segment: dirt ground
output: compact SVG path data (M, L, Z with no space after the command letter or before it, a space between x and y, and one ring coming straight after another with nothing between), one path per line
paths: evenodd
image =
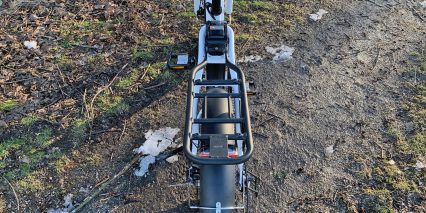
M261 55L263 59L254 63L240 63L248 79L255 82L257 95L250 98L251 116L256 149L248 168L261 178L259 197L252 200L252 212L426 212L426 171L419 165L426 164L425 108L426 104L426 11L418 1L404 0L334 1L238 1L233 23L237 36L237 56ZM101 184L119 172L132 158L133 150L143 144L145 132L165 127L183 128L186 91L185 74L169 72L163 68L166 55L175 48L188 51L195 48L194 35L200 25L190 14L191 2L163 0L153 3L148 1L74 2L58 1L16 6L16 2L3 2L0 36L0 161L0 173L4 180L0 186L0 212L42 212L63 207L64 197L72 193L73 206L77 206ZM178 162L172 164L162 161L153 165L146 177L136 177L131 170L114 182L84 208L81 212L188 212L189 187L180 185L186 181L186 162L181 154ZM291 60L275 62L264 47L284 45L295 48ZM328 11L320 21L309 21L309 15L321 9ZM25 49L21 43L27 40L38 40L38 50Z

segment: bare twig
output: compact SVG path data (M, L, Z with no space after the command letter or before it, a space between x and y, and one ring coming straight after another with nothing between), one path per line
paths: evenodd
M131 168L132 168L132 165L138 161L143 155L144 154L137 154L139 155L135 155L129 163L118 173L108 180L101 184L97 190L96 190L89 196L75 209L70 213L74 213L79 211L92 200L104 189L109 185L115 180L120 177L127 171Z
M0 84L10 84L24 82L25 81L35 79L32 77L30 78L29 78L18 80L12 81L0 82Z
M86 98L87 94L87 89L85 88L83 95L84 111L85 111L84 114L87 119L89 119L89 118L90 114L89 116L88 106ZM83 114L83 110L82 108L82 112Z
M138 78L136 81L136 82L141 81L143 80L147 73L151 65L150 63L145 69L144 73L139 77ZM131 88L137 85L141 85L138 83L136 83L132 85L127 88Z
M282 117L270 112L268 112L268 115L270 115L282 120L283 121L285 121L284 117L283 119Z
M97 97L101 93L105 90L109 88L114 82L120 73L127 67L128 63L124 65L121 69L114 77L110 82L109 84L104 87L100 89L99 88L96 94L95 94L90 103L90 118L93 118L94 116L94 110L93 105Z
M20 204L19 199L16 192L14 188L7 178L3 176L3 178L8 184L12 190L13 193L17 203L17 210L19 213L20 208Z
M73 46L78 47L92 49L97 50L101 48L87 45L78 45L74 44Z
M165 85L164 81L163 83L162 83L148 87L142 89L148 90L151 89Z
M380 56L380 50L381 52L380 46L377 50L377 53L375 58L373 62L373 66L372 70L374 71L374 69L375 69Z
M125 120L124 122L122 131L120 135L119 140L120 141L125 133L127 121Z
M372 0L367 0L367 2L369 2L379 7L383 7L383 5L381 5L376 2Z
M122 130L120 129L112 129L110 130L104 130L93 132L90 133L90 137L92 135L94 135L110 132L122 132ZM85 135L88 136L89 136L89 134Z
M278 117L275 116L271 117L267 119L260 123L261 124L255 125L258 126L256 127L261 126L266 123L270 121L275 118L276 118Z
M79 211L80 210L92 200L97 196L109 185L115 180L120 177L126 172L142 157L147 156L146 154L140 153L139 153L132 158L130 162L125 165L122 170L111 178L107 178L97 185L99 188L94 191L90 196L86 197L82 203L75 209L70 213L75 213ZM155 158L159 161L161 161L167 159L167 158L176 154L183 151L183 147L179 147L171 151L161 154Z

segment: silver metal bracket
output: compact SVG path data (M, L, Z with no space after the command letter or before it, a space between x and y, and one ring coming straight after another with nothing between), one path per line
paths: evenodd
M221 213L221 204L222 203L218 202L216 204L216 213Z

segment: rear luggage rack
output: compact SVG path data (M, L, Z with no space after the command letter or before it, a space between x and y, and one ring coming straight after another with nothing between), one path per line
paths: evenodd
M231 70L237 73L239 79L219 80L194 79L198 71L203 69L208 65L206 60L192 69L191 76L188 86L186 119L184 137L184 152L187 158L195 164L206 165L232 165L244 163L251 157L253 150L253 145L248 106L247 91L244 74L237 66L226 60L226 66ZM198 99L204 99L205 102L207 98L226 98L229 100L228 105L230 106L230 99L238 99L241 101L240 110L240 116L233 118L200 118L193 114L194 105L198 104ZM241 133L229 134L208 134L192 133L193 125L202 125L205 124L235 124L241 126ZM195 142L202 140L212 145L216 144L218 148L211 147L214 153L210 153L210 157L202 156L192 152L191 147L196 146ZM237 86L239 90L226 93L211 93L195 92L195 86L202 87L216 87L231 88ZM242 153L238 157L228 155L228 147L223 145L229 140L240 141Z

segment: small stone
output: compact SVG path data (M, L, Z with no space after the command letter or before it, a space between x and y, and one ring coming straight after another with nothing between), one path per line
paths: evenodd
M169 146L172 148L178 148L184 145L181 143L176 143L176 141L174 142Z
M167 162L170 163L174 163L178 161L179 160L178 155L173 155L175 156L172 156L166 159Z
M307 63L302 62L300 65L300 71L303 75L304 74L308 75L310 73L310 69L309 65L305 64Z
M1 120L0 121L0 128L4 128L7 127L7 123L5 121Z
M178 10L184 10L185 8L182 4L178 4L174 7Z
M275 132L278 138L282 138L283 137L282 133L278 130L275 131Z
M30 160L28 156L24 155L23 155L20 161L24 163L30 163Z
M100 5L102 4L98 5L95 5L94 8L95 10L99 10L104 9L105 5Z
M24 46L29 49L36 49L37 47L37 42L35 41L24 41Z
M359 53L357 56L357 60L363 64L369 64L371 62L371 58L367 53L363 52Z
M332 146L329 146L325 148L325 152L326 156L331 156L334 152L334 145L330 145Z
M424 168L424 166L423 162L419 161L417 161L415 167L417 170L420 170Z
M32 22L36 21L38 17L36 16L38 15L32 14L29 16L29 20Z
M89 188L80 187L79 192L86 193L88 193L89 192Z

